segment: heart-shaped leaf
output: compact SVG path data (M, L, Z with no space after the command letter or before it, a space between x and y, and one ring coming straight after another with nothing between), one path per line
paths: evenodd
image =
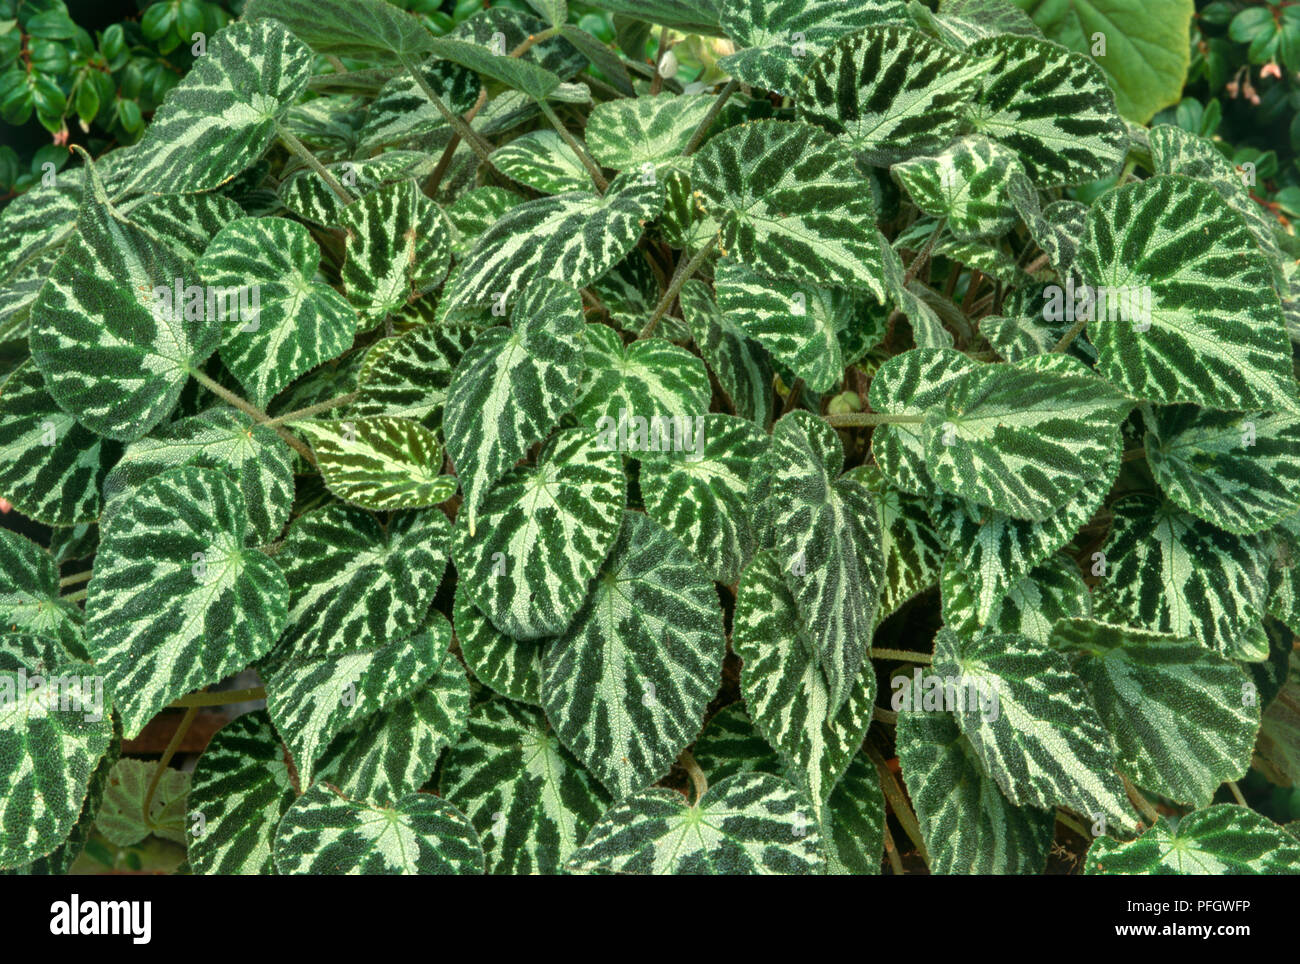
M351 420L304 422L297 426L309 439L325 484L342 500L374 510L386 510L432 506L446 501L453 496L459 484L454 477L440 474L442 466L442 447L434 433L410 419L381 416L371 416Z

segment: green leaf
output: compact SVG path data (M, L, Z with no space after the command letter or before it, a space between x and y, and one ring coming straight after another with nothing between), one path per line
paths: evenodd
M498 325L480 332L457 366L449 386L443 424L448 453L462 482L469 535L475 535L477 513L490 487L536 443L544 439L576 399L581 368L580 346L583 329L581 299L576 290L560 283L538 281L526 287L512 314L513 329Z
M348 414L363 417L380 415L413 419L434 432L441 427L443 412L454 370L474 340L474 329L468 326L446 326L428 323L402 334L371 364L362 371L356 399L348 406Z
M349 349L356 329L356 313L341 295L316 278L321 255L309 232L300 224L281 218L243 218L226 226L214 237L195 267L205 285L233 293L222 313L224 334L220 353L223 363L248 391L251 402L262 407L299 376ZM257 307L243 310L253 290L257 292ZM241 301L237 311L232 301Z
M95 436L57 405L46 390L43 376L31 363L24 363L0 383L0 491L25 516L48 525L67 526L97 520L102 506L100 490L107 472L123 451L119 444Z
M620 171L656 174L662 166L685 168L689 162L681 157L692 135L712 107L714 97L661 93L656 95L603 101L592 109L585 128L587 146L593 158L602 166Z
M248 416L229 408L216 407L170 424L130 444L103 482L104 507L99 524L107 530L121 506L128 504L130 494L159 473L175 466L190 465L222 470L242 491L255 537L261 543L269 543L277 539L288 520L294 497L293 454L272 429L254 424Z
M187 819L187 799L191 778L190 773L167 767L160 777L146 818L143 809L150 785L160 762L122 758L114 765L96 822L97 828L108 841L120 847L133 846L151 835L183 845L186 841Z
M896 697L902 696L897 728L897 750L902 772L928 850L930 871L937 874L1043 874L1054 836L1055 813L1013 805L1004 795L949 712L944 710L942 690L933 694L930 705L926 705L926 691L916 692L913 682L901 676L894 681L914 688L909 692L896 690Z
M360 134L361 149L368 151L394 144L402 145L415 142L449 125L408 70L388 80L370 102ZM479 79L473 72L448 61L430 60L414 68L453 113L464 114L474 106L481 87ZM359 176L367 161L361 160L350 165ZM382 154L369 160L382 162L386 155Z
M1267 582L1267 563L1258 537L1230 535L1180 510L1174 503L1144 495L1129 495L1113 503L1114 518L1110 535L1104 546L1105 577L1099 588L1098 615L1110 621L1192 638L1220 654L1255 660L1248 631L1259 627Z
M681 427L662 424L653 432L655 418L676 419L698 417L708 412L711 394L706 368L696 356L663 338L643 338L625 346L618 333L606 325L586 324L583 363L586 370L573 416L583 425L590 425L603 434L619 433L618 446L628 452L666 444L662 432L681 433ZM631 419L646 419L645 427Z
M89 664L67 662L56 668L40 687L26 673L0 671L0 743L6 750L0 764L0 868L20 867L50 853L71 833L81 813L91 778L113 735L102 679Z
M908 158L941 150L962 132L967 108L980 92L980 79L989 66L955 51L909 26L875 26L843 37L813 63L796 97L799 117L834 134L868 165L887 166Z
M473 42L449 37L429 39L427 46L434 56L459 64L481 75L523 92L536 101L544 101L560 87L562 79L554 73L527 60L505 56Z
M945 218L946 229L956 238L961 240L1002 235L1016 224L1016 212L1010 200L1009 187L1013 175L1021 170L1016 153L993 141L979 137L968 137L955 142L945 150L933 156L918 157L893 165L891 172L919 208L932 216Z
M711 717L693 746L692 753L704 773L713 783L740 773L759 772L778 774L782 772L783 764L766 740L757 730L747 713L744 702L738 701L721 709Z
M435 676L410 696L400 699L336 737L318 763L317 778L340 788L345 794L373 801L391 801L427 783L433 775L443 750L454 744L464 733L470 710L470 685L460 661L447 655Z
M479 236L448 282L448 309L468 305L490 305L503 296L509 301L543 278L583 287L600 277L625 257L642 235L644 224L656 217L664 205L663 185L625 174L615 179L603 196L583 191L526 201L511 208Z
M974 42L965 53L972 59L987 58L978 102L971 107L969 118L975 130L1015 151L1032 181L1041 188L1078 184L1113 174L1124 158L1128 142L1127 131L1115 107L1115 99L1100 68L1089 58L1047 41L1025 36L1003 35Z
M1174 801L1200 807L1208 806L1220 784L1246 776L1260 723L1260 709L1254 685L1245 670L1194 641L1085 619L1060 620L1052 630L1051 645L1071 655L1073 668L1080 675L1105 726L1117 745L1119 767L1140 787Z
M249 0L244 9L244 20L276 19L286 25L299 38L317 52L381 63L398 63L425 53L433 37L414 14L381 0Z
M944 612L945 624L958 631L973 631L983 623L983 631L1001 634L1013 633L1025 636L1036 642L1047 643L1051 637L1053 626L1058 620L1089 617L1092 609L1091 596L1077 564L1068 555L1057 553L1038 566L1027 576L1017 581L995 606L986 621L981 621L971 606L969 610L956 604L970 598L964 592ZM948 573L950 580L958 574L951 569Z
M1119 426L1132 406L1078 361L1063 355L1034 356L1022 362L980 365L949 384L945 403L928 410L923 427L926 467L942 490L1018 518L1038 522L1061 509L1086 482L1096 477L1096 468L1117 457L1121 444Z
M843 380L845 366L839 336L851 326L859 306L851 293L845 290L764 278L740 263L723 259L718 265L715 277L718 308L729 325L746 333L770 352L774 360L804 380L811 392L824 393L836 388Z
M1150 289L1149 330L1138 330L1148 318L1130 310L1112 318L1116 299L1109 297L1104 317L1098 307L1088 333L1099 351L1101 373L1129 396L1162 404L1189 402L1221 410L1244 411L1257 410L1300 412L1300 391L1291 367L1291 351L1270 269L1241 218L1210 185L1177 175L1160 175L1104 194L1089 210L1077 265L1085 281L1096 287Z
M188 861L197 874L274 874L272 851L277 825L296 797L285 752L264 710L245 714L226 725L214 735L194 768L189 797L190 834L188 844Z
M1163 875L1300 874L1300 842L1276 824L1252 810L1232 804L1220 804L1185 815L1176 823L1166 818L1135 841L1123 843L1102 837L1094 841L1087 854L1084 872L1090 874L1159 874Z
M471 717L465 737L450 752L440 779L440 793L468 814L482 840L486 841L488 874L561 874L571 855L612 801L597 781L588 775L558 742L540 711L497 699L479 704Z
M542 697L546 714L562 743L618 798L639 790L665 774L680 751L697 736L706 707L717 690L725 647L719 597L705 572L674 537L643 515L628 512L618 540L583 607L569 628L544 649Z
M515 181L545 194L559 194L567 192L589 190L592 182L591 177L576 154L554 130L538 130L524 134L492 152L490 159L500 172Z
M892 357L881 366L872 380L868 396L871 408L882 413L898 415L924 415L929 409L943 404L957 379L977 369L977 364L962 352L949 348L934 347L913 349ZM925 444L921 425L901 423L877 426L872 433L872 454L886 481L908 494L931 497L936 487L926 467Z
M1095 52L1099 33L1105 39L1104 55L1097 55L1097 62L1106 72L1123 117L1143 125L1159 110L1179 102L1189 66L1188 32L1194 15L1194 0L1158 0L1134 4L1119 0L1075 0L1068 4L1051 3L1046 0L1016 0L1049 38L1082 53Z
M252 547L253 538L245 500L233 481L219 470L187 466L171 469L140 485L117 513L111 530L103 533L85 603L90 651L110 690L127 735L134 736L169 702L244 668L268 651L285 623L289 594L284 575L273 561Z
M278 23L243 20L229 24L210 38L205 55L197 58L189 73L169 92L132 155L135 159L131 177L124 191L166 194L206 191L230 181L267 150L285 113L305 89L311 73L311 54L301 41Z
M1300 510L1300 417L1278 414L1213 412L1189 406L1172 406L1159 408L1145 438L1145 454L1154 478L1168 497L1180 507L1226 531L1241 534L1264 530Z
M777 0L725 0L722 5L722 28L741 50L720 59L719 66L742 82L752 86L793 96L816 57L840 36L868 25L906 19L906 6L901 0L873 0L851 4L840 3L836 0Z
M1047 809L1062 805L1094 821L1104 817L1108 825L1121 831L1133 830L1136 822L1116 772L1113 745L1079 677L1071 671L1066 656L1022 636L988 634L966 639L946 628L937 635L933 673L945 678L945 704L953 693L957 721L980 763L1012 804ZM955 680L955 693L946 685L948 676Z
M1292 638L1284 633L1283 650L1280 654L1285 660L1280 668L1284 675L1278 690L1264 711L1252 765L1274 783L1280 786L1290 785L1294 788L1300 778L1300 685L1300 660L1290 649ZM1269 697L1265 691L1260 697L1266 701Z
M908 601L936 584L947 547L930 519L927 500L903 492L888 484L877 466L862 465L845 473L845 477L860 483L870 489L874 497L880 518L884 571L877 625Z
M454 529L451 549L459 577L464 580L475 603L502 633L523 641L563 633L577 613L618 535L626 501L626 483L620 458L615 452L603 448L589 430L578 428L558 433L540 454L535 467L516 467L489 489L479 513L477 534L470 536L467 525L458 522Z
M804 124L779 121L758 121L733 127L710 139L695 157L693 181L706 210L720 221L721 251L765 276L870 291L878 301L885 301L884 270L878 239L860 228L875 222L876 214L869 184L857 170L851 152L828 134Z
M708 286L702 281L691 279L683 285L679 297L683 315L701 355L712 372L737 415L749 419L765 431L773 416L773 372L764 349L743 330L727 320L721 313Z
M475 188L462 195L444 209L453 229L452 251L455 258L463 258L477 238L511 208L525 200L520 195L501 187L488 186Z
M724 414L709 414L696 417L693 449L683 452L644 454L640 462L639 483L647 514L679 539L704 566L711 578L728 585L734 583L756 548L750 517L750 479L753 470L767 450L767 437L751 421Z
M417 151L391 150L372 158L328 163L323 166L353 195L364 196L382 187L413 178L427 177L433 170L433 159ZM279 188L280 201L289 212L310 223L337 228L349 207L319 175L309 168L302 168L290 175Z
M55 561L44 549L8 528L0 528L0 628L6 632L29 633L56 641L68 655L81 659L86 658L82 611L72 603L60 599L59 572Z
M845 456L837 432L819 418L797 409L776 423L767 462L771 486L766 495L774 534L772 553L795 602L811 650L809 656L826 677L831 712L836 712L846 703L866 658L878 606L884 568L879 519L870 491L854 480L839 478Z
M446 222L435 203L423 195L413 180L403 180L368 193L344 209L339 222L345 233L346 258L340 275L348 298L366 320L376 321L441 283L446 274L450 258L450 237Z
M276 868L283 874L341 875L418 874L426 875L483 874L484 857L479 838L469 820L455 807L429 794L413 793L385 806L349 798L328 786L317 784L306 791L289 809L276 832L274 851Z
M274 656L307 659L373 649L411 635L424 621L444 572L450 526L445 515L435 510L412 511L395 514L383 528L370 513L340 503L303 515L293 523L276 558L291 588L288 623Z
M32 308L30 341L33 360L44 376L47 389L59 406L74 415L81 425L101 436L124 441L140 437L167 416L175 404L191 370L198 367L219 345L221 324L208 316L197 299L175 304L171 295L189 274L186 260L157 236L122 218L107 202L101 191L88 192L78 220L77 232L69 242ZM198 318L186 321L187 308L197 309Z
M435 611L422 629L409 637L380 641L365 649L354 647L339 654L273 656L258 667L266 683L268 713L292 755L303 785L313 782L317 763L336 735L370 718L396 701L413 694L450 659L451 625L444 615Z
M466 664L477 680L496 692L511 699L537 706L541 705L542 654L547 640L517 640L498 631L475 604L470 594L467 581L458 581L454 605L454 629Z
M833 791L827 805L822 808L821 821L822 846L827 858L826 874L831 875L879 875L884 854L885 802L878 774L873 766L862 753L858 753Z
M715 783L693 806L677 791L653 788L628 796L604 815L569 861L572 869L589 872L600 869L629 874L753 874L819 874L824 866L817 824L811 803L792 785L774 775L748 772Z
M720 9L723 0L597 0L592 6L623 16L635 18L653 24L663 24L684 32L702 34L708 36L720 36L722 31L719 25Z
M458 484L454 477L440 474L442 466L442 447L434 433L413 420L383 416L370 416L354 420L303 422L296 427L308 437L324 482L340 499L369 509L386 510L431 506L447 501L455 494Z
M814 658L793 597L783 582L779 564L768 552L756 554L740 581L733 624L732 646L742 661L741 690L755 726L777 752L791 779L804 786L819 805L825 803L857 752L871 720L876 678L869 666L849 680L847 699L837 708L832 702L830 689Z

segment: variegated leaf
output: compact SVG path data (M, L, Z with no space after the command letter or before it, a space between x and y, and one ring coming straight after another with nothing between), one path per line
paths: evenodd
M414 180L403 180L368 193L345 209L339 220L345 234L346 258L340 275L347 298L368 321L376 321L441 283L448 269L450 257L450 235L447 224L436 204L422 194Z
M779 775L784 770L781 760L752 722L742 701L737 701L721 709L711 717L693 746L691 751L702 771L712 783L740 773L761 772Z
M254 535L263 545L277 539L288 519L294 496L293 455L272 429L254 424L248 416L229 408L217 407L169 424L130 444L103 482L104 509L99 522L107 530L120 508L125 505L136 488L163 471L173 467L191 465L219 469L237 483L243 493Z
M106 474L122 453L121 444L95 436L57 405L46 389L43 374L27 361L0 383L0 492L21 514L48 525L67 526L97 520L102 506L101 489Z
M871 407L878 412L896 415L920 416L933 407L943 404L957 379L977 368L976 363L963 353L953 348L916 348L895 356L881 366L872 380L868 396ZM872 453L885 479L906 494L931 497L936 487L927 469L923 431L920 424L897 423L877 426L872 433Z
M1129 141L1104 72L1091 58L1045 40L1027 36L1001 35L974 42L964 53L973 60L983 59L986 66L977 101L968 113L975 130L1015 151L1034 183L1041 187L1078 184L1112 174L1122 162Z
M359 134L361 150L365 151L396 144L415 143L438 129L448 126L446 121L408 71L387 81L368 105L365 122ZM454 113L463 114L473 107L481 86L478 77L471 71L448 61L430 60L415 68L424 80Z
M244 9L244 18L252 22L272 18L288 26L296 36L318 53L388 64L400 63L403 58L417 57L426 50L431 35L416 16L403 9L379 0L249 0Z
M137 160L124 193L143 191L160 194L203 192L221 186L245 169L268 148L287 109L304 90L311 73L311 52L279 22L241 20L228 25L209 39L206 53L195 60L194 67L167 95L134 153Z
M560 194L568 192L590 190L593 179L578 157L556 132L551 130L537 130L525 134L492 152L490 160L500 172L515 181L544 194Z
M715 99L702 95L678 95L665 92L654 96L642 96L604 101L594 106L587 120L585 135L592 157L603 166L617 170L656 173L665 166L683 168L689 163L681 156L695 130L709 112Z
M676 791L652 788L625 798L603 816L570 859L570 867L579 871L605 870L630 874L751 875L818 874L825 868L813 805L794 786L771 774L746 772L717 782L693 805Z
M990 507L1017 518L1038 522L1059 511L1086 482L1096 477L1098 465L1105 465L1118 455L1120 443L1119 427L1132 405L1075 359L1055 354L1033 357L1018 363L981 365L949 384L945 403L928 410L923 427L926 467L940 488L956 496Z
M562 80L558 75L528 60L504 56L477 43L454 37L431 38L427 45L435 57L459 64L478 74L520 91L537 101L544 101L561 87Z
M0 527L0 631L25 633L55 641L70 656L77 659L86 659L82 611L73 603L60 599L60 579L58 567L49 553L35 543L6 527ZM48 662L63 662L59 659Z
M325 169L343 184L351 195L364 196L384 186L413 178L425 177L432 172L434 161L427 155L417 151L392 150L371 158L325 164ZM349 207L318 174L308 167L291 174L280 186L278 193L281 202L290 213L307 222L330 227L338 227Z
M644 454L640 462L639 483L647 514L680 539L716 581L733 585L754 551L755 541L751 521L750 475L767 450L767 437L751 422L735 416L714 413L696 417L693 448L683 452Z
M445 213L452 226L452 254L458 260L464 257L481 234L513 207L525 200L522 196L502 187L486 186L472 189L459 197L445 208Z
M350 420L303 422L296 426L309 440L324 482L340 499L372 510L388 510L431 506L447 501L455 494L458 484L454 477L440 474L443 462L442 447L434 433L413 420L384 416L370 416Z
M715 278L718 307L727 323L749 335L770 352L774 360L805 381L811 392L823 393L836 388L843 379L844 362L839 337L851 324L858 307L852 294L844 290L765 278L739 263L725 259L719 263Z
M449 386L458 363L474 340L474 329L468 326L446 326L428 323L403 334L371 365L363 372L356 398L348 407L348 414L365 417L382 415L414 419L432 431L440 428Z
M849 4L828 0L726 0L721 5L721 27L740 49L719 60L719 66L745 84L793 96L815 60L838 37L869 25L906 19L906 6L901 0L866 0Z
M845 477L861 483L872 492L880 516L882 554L884 561L884 574L880 592L880 607L877 614L877 624L899 609L903 604L936 584L947 548L931 520L925 499L905 493L888 484L876 465L862 465L845 473Z
M644 225L658 215L664 200L662 183L645 181L638 175L617 177L602 197L586 191L530 200L512 207L479 236L448 282L450 308L472 305L490 305L501 296L512 301L536 282L546 278L582 287L595 280L624 258L643 234Z
M1104 819L1112 829L1132 830L1136 822L1115 769L1115 749L1082 683L1063 654L1017 634L987 635L965 638L945 628L936 639L933 673L954 681L956 717L977 758L1012 804L1046 809L1062 805L1094 821Z
M628 513L618 540L581 611L565 633L549 643L543 653L542 697L546 713L562 743L618 798L640 790L664 774L681 750L697 736L706 706L717 690L725 647L718 596L706 573L675 538L641 513Z
M274 847L275 865L281 874L344 875L440 875L483 874L484 856L478 836L469 820L455 807L430 794L412 793L389 804L375 804L347 797L332 787L320 783L307 790L289 809L277 829Z
M291 590L288 623L274 656L305 659L375 648L410 635L424 622L445 569L450 526L445 515L433 509L395 513L383 528L370 513L339 503L303 515L293 523L276 558L284 572Z
M453 747L442 770L439 792L469 816L485 845L488 874L561 874L571 855L612 801L608 794L561 746L540 711L498 699L479 703L470 718L466 735Z
M839 477L845 459L839 436L821 418L796 410L782 418L774 428L767 464L771 483L766 496L774 538L772 550L775 561L795 601L812 660L826 677L830 713L838 712L848 699L868 653L884 572L879 518L871 492L860 483Z
M1243 218L1209 185L1178 175L1159 175L1103 195L1088 211L1085 233L1076 263L1084 280L1097 289L1117 290L1130 296L1122 299L1108 294L1105 313L1097 303L1087 330L1100 355L1100 372L1129 396L1162 404L1185 402L1231 411L1267 410L1300 413L1300 391L1291 366L1291 349L1268 264L1258 251ZM1131 295L1143 295L1136 312Z
M708 412L711 394L706 368L697 356L663 338L640 339L625 346L618 333L607 325L586 324L583 358L585 369L579 400L572 413L579 423L605 434L617 433L617 446L621 451L658 450L667 432L673 443L693 444L681 434L686 423L677 424L677 419L692 419ZM654 423L655 418L672 420L672 424Z
M115 516L113 528L102 535L86 604L89 647L111 693L127 736L135 736L156 713L174 699L244 668L268 651L285 624L290 590L277 564L250 545L255 542L244 496L227 475L216 469L184 466L168 470L141 484Z
M548 640L517 640L498 631L475 604L470 594L467 581L458 580L454 605L454 628L463 658L476 679L494 691L513 700L536 706L541 706L542 653Z
M1119 766L1137 785L1174 801L1200 807L1208 806L1220 784L1246 776L1260 723L1260 708L1251 679L1243 668L1194 641L1083 619L1060 620L1052 630L1050 644L1069 655L1117 748Z
M779 755L791 779L804 786L819 805L824 804L860 747L871 718L875 692L875 676L869 665L847 682L848 696L838 709L832 701L832 693L814 658L795 603L776 560L765 551L755 556L740 580L733 625L732 646L742 661L741 690L755 725Z
M987 138L969 137L957 141L936 155L918 157L893 165L891 172L919 208L932 216L944 218L946 229L959 240L1000 236L1015 225L1016 213L1009 196L1009 185L1013 175L1021 169L1015 152Z
M191 783L189 801L190 823L198 830L189 834L187 853L191 867L199 874L275 874L272 850L277 825L296 797L284 748L264 711L245 714L222 728L213 737L196 764Z
M1083 871L1089 874L1195 875L1282 874L1291 875L1300 874L1300 842L1272 821L1248 808L1231 804L1220 804L1190 813L1175 822L1166 817L1135 841L1123 843L1104 837L1098 838L1089 849Z
M426 784L433 775L443 750L455 744L464 732L470 712L470 684L460 661L448 654L434 676L411 695L398 700L336 737L318 762L317 779L339 787L347 795L379 802L391 801Z
M941 693L937 707L925 706L925 692L911 692L898 713L897 750L902 772L929 854L931 872L939 874L1043 874L1053 839L1055 819L1053 812L1012 805L992 779L950 712L944 708Z
M157 236L124 219L108 202L98 182L88 191L73 235L32 308L31 354L54 400L95 434L125 441L140 437L170 414L191 371L216 350L220 339L221 324L206 314L201 298L176 305L171 295L176 288L186 289L187 261ZM186 320L186 306L198 308L198 319Z
M450 660L451 625L446 617L434 610L425 626L411 636L378 642L366 648L351 647L347 652L315 656L275 655L260 664L259 671L266 683L268 713L292 755L303 786L314 781L318 762L336 735L372 718L384 708L415 693Z
M1109 621L1192 638L1220 654L1251 660L1262 659L1267 652L1256 652L1267 583L1267 561L1260 538L1228 534L1182 511L1174 503L1144 495L1128 495L1113 503L1114 521L1104 549L1105 575L1099 586L1098 615Z
M544 439L577 398L582 362L580 353L583 330L581 299L577 291L558 282L536 281L528 286L512 312L513 327L496 326L480 332L457 365L449 387L442 425L448 452L462 482L465 502L463 506L470 535L475 534L477 513L490 487L536 443Z
M1190 406L1170 406L1157 409L1145 440L1145 455L1154 477L1168 498L1187 511L1229 532L1241 534L1265 530L1300 510L1300 417L1286 414L1213 412Z
M203 282L223 292L223 341L220 352L223 363L238 378L255 404L264 407L278 392L303 373L343 353L351 344L356 328L356 313L333 288L315 279L321 254L305 227L283 218L244 218L227 225L211 241L195 268ZM252 291L257 291L256 307L250 307Z
M187 818L187 801L191 780L191 773L167 767L158 775L159 761L145 761L122 757L113 767L96 821L96 828L111 843L120 847L131 847L152 835L184 846L189 825ZM143 809L147 797L150 801L148 813Z
M71 833L80 816L96 766L108 747L113 734L103 679L89 664L69 662L46 671L42 685L36 685L25 667L16 672L0 670L0 745L5 749L0 761L0 869L24 866L50 853Z
M885 301L884 270L878 238L861 227L875 222L876 213L869 184L858 171L850 151L828 134L805 124L780 121L757 121L728 129L713 138L696 154L692 180L707 212L720 220L721 252L768 277L869 291L879 301Z
M621 459L614 450L604 448L588 429L578 428L558 433L540 453L535 467L516 467L490 488L480 509L478 530L474 536L460 520L454 528L451 550L459 578L463 579L474 601L500 632L523 641L563 633L576 615L619 532L626 501L626 484Z
M773 418L773 372L764 349L743 330L727 320L720 311L707 284L692 278L683 285L679 298L683 314L702 357L715 376L737 415L749 419L765 430Z
M858 753L853 759L822 810L820 827L823 851L827 858L826 874L831 875L879 875L884 854L884 837L886 818L885 801L878 774L863 753Z
M1048 643L1057 620L1090 617L1092 608L1090 593L1076 562L1064 554L1058 553L1039 565L1027 576L1019 580L995 606L986 621L981 624L973 610L957 611L957 606L945 607L944 620L946 625L959 632L971 632L983 626L982 631L999 634L1012 633L1022 635L1036 642ZM962 592L956 596L960 601L973 600L973 594ZM948 570L949 582L961 575L955 570Z
M813 63L795 98L800 118L833 133L869 165L887 166L917 155L932 153L945 147L961 132L967 110L979 94L981 75L989 68L976 57L968 57L908 26L873 26L841 38Z

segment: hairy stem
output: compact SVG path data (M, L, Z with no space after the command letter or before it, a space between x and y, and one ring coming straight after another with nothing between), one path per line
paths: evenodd
M682 155L689 156L699 147L712 124L730 97L739 86L739 81L732 77L715 98L708 111L702 119L692 135Z
M1154 826L1159 820L1159 813L1155 808L1125 776L1121 774L1125 789L1130 800L1146 821L1148 826Z
M865 413L849 413L826 415L822 416L832 427L853 427L874 426L888 424L918 424L924 422L925 416L917 414L893 414L869 412Z
M60 588L76 585L90 579L94 573L91 569L61 578L59 584Z
M401 64L427 98L453 129L472 149L490 170L496 170L489 158L491 149L461 116L452 111L428 83L416 65L403 57Z
M1246 807L1247 803L1238 785L1235 781L1227 781L1227 784L1234 798L1239 805Z
M932 657L928 654L903 650L872 647L870 655L874 659L895 660L923 665L928 665L932 663Z
M88 589L82 589L75 592L67 594L61 597L60 598L64 601L72 603L83 601L88 596Z
M652 335L659 322L668 311L683 285L698 269L712 251L718 240L716 234L688 261L680 263L667 289L654 310L650 319L638 335L638 338L647 338Z
M917 848L923 860L929 865L929 856L916 818L897 780L874 744L868 740L863 747L876 768L883 792L890 806L902 827Z
M355 400L358 396L359 392L351 392L269 419L263 424L268 427L276 427L285 423L305 419L313 415L336 408L341 407Z
M661 72L663 59L670 48L668 43L670 32L668 25L663 25L660 32L658 44L654 74L649 92L651 96L657 95L662 89L664 79Z
M273 421L265 412L224 387L201 371L196 369L191 369L190 374L199 383L221 399L252 418L259 424L265 424ZM305 458L310 464L315 465L316 461L314 454L308 446L281 426L277 424L274 429L286 443Z
M693 802L696 806L708 788L707 780L701 768L690 751L684 749L679 756L678 762L687 772L691 779L695 794Z
M150 808L162 775L176 752L197 715L199 706L190 706L179 724L163 754L148 787L142 806L142 816L146 826L150 825Z
M1087 317L1078 319L1072 326L1062 337L1053 349L1053 353L1061 353L1067 350L1074 341L1077 336L1083 331L1087 324Z
M933 248L946 224L946 219L941 219L936 226L923 248L914 258L906 270L902 283L904 287L918 275L920 271L929 261Z
M609 185L599 167L583 147L566 128L551 105L545 101L541 101L540 106L544 115L558 134L578 158L591 176L599 192L603 194Z
M891 869L894 875L904 875L905 871L899 854L891 833L887 825L883 827L884 845L884 849L890 863Z
M345 205L353 203L355 199L302 142L291 132L277 121L276 126L276 134L289 150L305 162L326 184Z

